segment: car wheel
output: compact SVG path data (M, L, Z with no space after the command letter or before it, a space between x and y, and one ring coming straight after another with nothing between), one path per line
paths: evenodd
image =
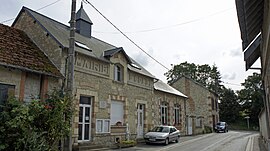
M180 137L176 137L178 138L174 141L177 143L179 142Z
M166 138L165 141L164 145L168 145L169 143L169 138Z

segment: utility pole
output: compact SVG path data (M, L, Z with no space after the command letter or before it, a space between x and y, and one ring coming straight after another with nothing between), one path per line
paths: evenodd
M74 75L74 71L75 49L74 51L75 43L75 26L76 20L75 22L76 12L76 0L72 0L71 12L70 29L69 45L68 56L68 67L67 84L67 91L69 96L71 100L72 102L73 100L73 91ZM70 135L68 139L68 150L71 151L72 151L72 145L73 123L73 114L70 122L71 126L71 128Z

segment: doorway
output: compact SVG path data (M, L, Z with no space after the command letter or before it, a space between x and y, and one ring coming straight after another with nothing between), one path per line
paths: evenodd
M138 104L137 107L137 122L138 120L137 125L137 138L143 138L144 130L144 104Z
M88 97L80 96L79 113L79 124L78 122L79 134L78 141L90 141L91 135L91 101L92 101L91 97Z

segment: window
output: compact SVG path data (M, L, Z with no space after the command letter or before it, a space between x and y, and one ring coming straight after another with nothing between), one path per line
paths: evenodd
M180 108L177 104L174 108L174 117L175 125L179 125L180 123Z
M201 117L197 117L196 122L196 127L202 127L202 118Z
M116 125L117 122L121 122L121 124L123 124L124 108L123 110L124 105L123 102L117 101L111 101L111 110L110 115L111 121L111 125Z
M110 131L110 127L109 129L110 125L110 120L108 119L97 119L96 122L96 133L109 133Z
M1 84L0 82L0 105L3 105L7 100L9 96L14 96L15 94L15 86L13 85ZM1 107L0 110L1 112Z
M174 128L170 128L170 133L172 133L176 131L178 131Z
M75 45L81 48L91 51L91 49L87 46L84 44L77 41L75 41Z
M166 105L165 103L161 105L161 123L162 125L166 125L168 122L168 110L167 103Z
M115 65L114 68L114 80L117 81L122 82L123 80L123 68L119 65Z
M215 100L212 98L211 97L212 110L216 110L215 109L216 104L215 106Z

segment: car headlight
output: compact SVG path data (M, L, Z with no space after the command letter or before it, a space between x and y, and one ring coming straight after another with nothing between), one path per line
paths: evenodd
M147 135L145 135L144 138L149 138L149 136Z

